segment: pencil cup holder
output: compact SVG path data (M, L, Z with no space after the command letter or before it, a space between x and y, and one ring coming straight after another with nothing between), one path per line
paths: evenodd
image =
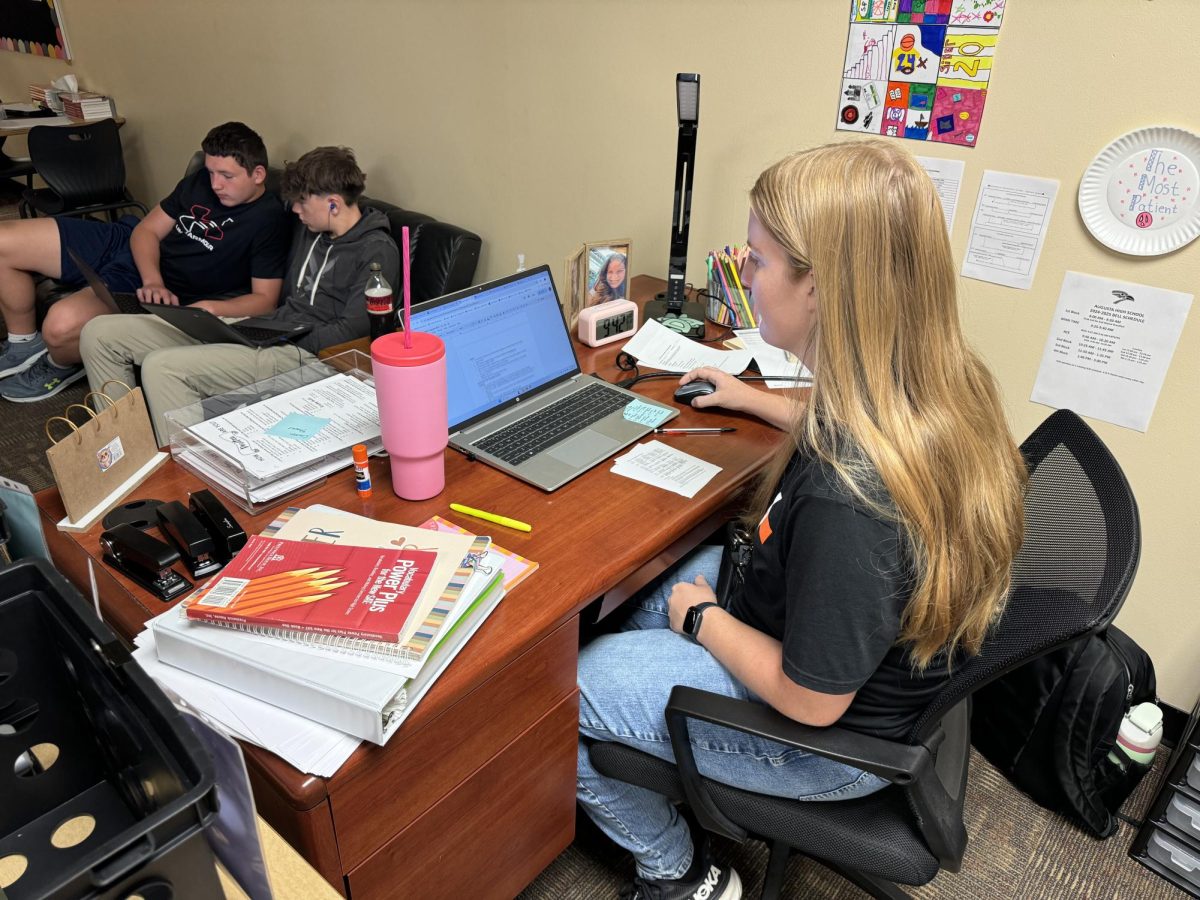
M371 353L383 444L390 457L392 487L397 496L406 500L424 500L440 494L445 484L444 452L448 442L447 384L444 343L435 335L412 331L412 346L406 349L404 333L386 334L371 343Z

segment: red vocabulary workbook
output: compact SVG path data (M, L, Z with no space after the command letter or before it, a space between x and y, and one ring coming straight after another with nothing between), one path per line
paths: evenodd
M438 556L435 551L392 548L374 548L253 536L224 570L186 602L187 617L224 625L268 627L396 642Z

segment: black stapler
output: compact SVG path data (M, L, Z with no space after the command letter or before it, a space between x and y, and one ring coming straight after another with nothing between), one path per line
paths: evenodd
M168 544L153 537L126 522L102 532L100 539L104 561L164 601L169 601L192 587L192 583L170 568L180 557L179 552Z
M178 549L185 565L193 577L198 579L220 570L224 563L214 558L214 541L200 520L179 501L175 500L160 504L155 510L160 530Z
M207 531L213 542L213 553L216 559L223 564L229 562L232 558L247 542L247 536L245 531L233 516L211 491L207 490L192 492L189 498L189 508Z

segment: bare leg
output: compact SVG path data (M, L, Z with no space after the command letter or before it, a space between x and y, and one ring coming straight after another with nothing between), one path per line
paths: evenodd
M56 278L61 275L61 245L57 223L52 219L31 219L22 221L0 223L0 311L8 331L14 333L30 333L36 330L35 307L34 273Z
M55 303L49 310L43 324L42 335L49 350L51 362L61 367L82 362L79 350L79 335L84 325L96 316L109 313L109 307L95 295L91 288L85 288Z

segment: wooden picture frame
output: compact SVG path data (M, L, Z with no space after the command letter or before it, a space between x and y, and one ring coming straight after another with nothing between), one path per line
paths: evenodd
M565 276L560 292L560 301L567 324L573 330L576 325L579 313L582 309L584 296L582 291L585 253L586 247L582 245L575 251L565 258Z

